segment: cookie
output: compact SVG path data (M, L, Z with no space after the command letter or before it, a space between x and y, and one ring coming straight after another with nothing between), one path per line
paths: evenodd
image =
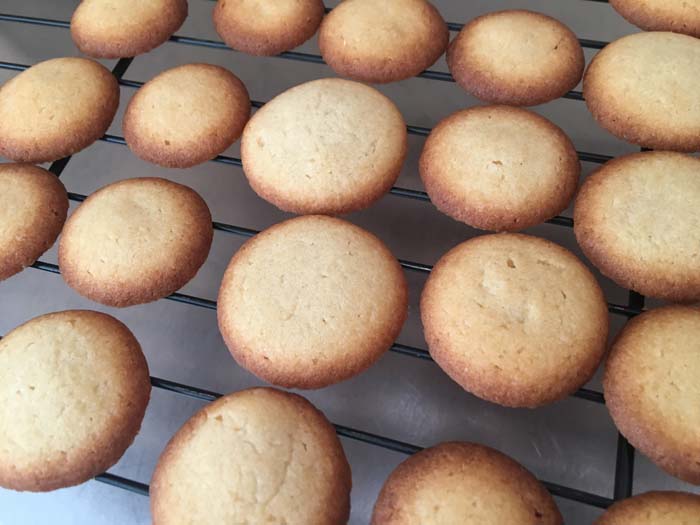
M478 525L562 525L563 519L553 499L542 484L528 471L513 459L494 449L479 444L462 442L447 442L424 450L408 458L394 470L382 488L374 509L371 525L441 525L445 524Z
M686 306L668 306L646 312L628 322L615 341L606 364L603 384L606 404L617 427L630 443L668 473L691 483L700 484L700 442L697 423L700 419L700 391L697 387L697 378L700 373L700 309Z
M643 152L624 156L610 161L585 180L575 201L574 214L574 231L580 247L592 263L604 274L622 286L649 296L676 302L700 301L700 259L697 254L700 243L700 159L679 153L665 152Z
M110 58L133 57L147 52L166 42L173 33L180 28L187 16L188 10L187 0L82 0L72 16L70 29L73 41L82 53L98 58Z
M115 115L119 101L119 87L116 79L104 66L90 59L70 57L51 59L37 64L22 72L4 84L0 90L0 155L15 161L37 163L52 161L75 153L90 145L105 133Z
M239 138L250 115L251 102L245 86L233 73L221 67L207 64L198 63L182 65L162 72L148 82L135 93L128 105L123 120L124 137L131 151L143 160L170 168L187 168L210 160L228 148Z
M80 294L94 301L110 306L122 307L150 302L166 296L178 290L193 278L206 259L212 242L213 234L212 219L207 205L198 194L188 187L164 179L154 178L137 178L120 181L106 186L89 196L68 219L59 243L58 259L61 272L67 284Z
M151 485L151 507L154 525L234 523L304 525L335 525L348 522L350 506L351 471L334 429L322 413L303 397L270 388L253 388L228 395L206 406L191 418L169 442L156 467Z
M61 230L65 221L69 204L65 188L56 176L41 168L26 164L0 164L0 281L14 275L33 263L53 245Z
M519 234L492 234L469 239L451 250L437 262L425 286L421 298L421 314L430 354L444 371L466 390L483 399L506 406L517 407L536 407L562 398L572 393L591 378L604 354L608 328L607 306L600 287L591 273L571 252L545 239Z
M595 56L589 65L584 77L583 90L587 106L598 123L612 134L624 140L647 148L689 152L700 150L700 83L698 75L700 68L700 40L689 36L667 32L648 32L625 36L609 44Z
M581 79L585 64L583 52L575 34L559 21L543 14L525 10L504 10L483 15L466 24L448 48L447 61L449 69L457 83L470 94L481 100L493 103L526 106L538 105L559 98L575 87Z
M219 294L218 307L219 328L230 351L239 364L257 376L276 385L298 388L320 388L344 380L361 372L373 364L393 343L407 316L407 285L399 263L380 240L370 233L346 221L326 216L305 216L282 222L266 230L247 242L234 256L225 273Z
M365 82L378 83L394 82L415 76L435 63L445 51L449 40L449 30L439 11L427 0L344 0L328 14L321 24L318 43L322 55L327 64L339 75Z
M366 208L386 193L397 179L407 152L407 134L404 120L398 109L389 99L373 88L360 83L340 79L328 78L301 84L279 95L254 114L244 130L241 145L243 169L254 191L263 198L284 211L300 214L341 214Z
M692 493L669 491L652 491L616 502L604 512L593 525L700 525L700 496Z
M246 0L218 0L213 13L214 25L218 34L232 48L252 55L271 56L293 49L310 39L316 32L324 16L324 5L322 0L259 0L253 3Z
M476 228L499 231L513 231L533 226L553 217L566 209L575 192L581 168L574 146L561 129L546 119L530 111L508 106L481 106L459 111L440 122L433 130L425 143L419 165L421 178L432 201L438 209L453 218Z
M125 325L107 314L84 310L70 310L39 316L14 329L0 341L0 482L1 487L22 491L49 491L82 483L103 472L117 462L137 435L149 400L151 388L147 364L138 342Z
M610 5L629 22L647 31L669 31L685 34L696 37L700 37L700 0L687 0L680 2L673 0L609 0Z

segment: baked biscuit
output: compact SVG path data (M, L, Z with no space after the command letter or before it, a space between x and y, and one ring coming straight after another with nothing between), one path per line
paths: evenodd
M700 0L685 0L681 2L674 0L608 0L613 8L631 23L647 31L671 31L696 37L700 37Z
M393 343L407 316L407 285L400 265L382 242L372 234L346 221L326 216L305 216L282 222L266 230L247 242L234 256L225 273L219 294L218 307L219 326L227 346L238 363L257 376L276 385L298 388L320 388L344 380L361 372L373 364Z
M604 354L608 328L607 306L600 287L591 273L571 252L545 239L518 234L493 234L470 239L454 248L441 258L432 271L421 296L421 314L430 354L444 371L466 390L488 401L511 407L536 407L560 399L573 392L591 378Z
M331 68L341 76L372 83L388 83L413 77L434 64L445 51L449 40L449 30L439 11L427 0L344 0L328 14L322 23L319 33L319 48L324 59Z
M39 316L14 329L0 341L0 472L0 486L21 491L49 491L82 483L103 472L117 462L137 435L149 400L151 388L147 364L138 342L125 325L107 314L84 310L71 310Z
M608 45L596 55L589 65L584 77L583 90L587 106L599 124L614 135L629 142L648 148L690 152L700 149L700 40L689 36L667 32L634 33L621 38Z
M151 507L154 525L243 523L281 525L336 525L347 523L350 507L351 474L349 465L333 427L321 412L301 396L269 388L255 388L228 395L206 406L191 418L170 441L158 462L151 485Z
M616 502L604 512L593 525L700 525L700 496L695 494L671 491L652 491Z
M486 446L463 442L447 442L422 451L408 458L394 470L386 482L376 502L371 525L442 525L447 524L474 525L562 525L563 519L553 499L542 484L526 469L508 456Z
M434 128L426 141L419 163L421 177L432 202L442 211L453 218L480 229L500 231L515 231L541 223L566 209L575 191L581 169L574 146L561 129L546 119L530 111L508 106L487 106L471 108L457 112L442 121Z
M614 343L606 363L604 379L604 392L607 406L616 425L629 442L667 472L690 483L700 484L700 443L698 425L700 418L700 390L696 387L700 371L700 309L686 306L668 306L646 312L628 322Z
M224 151L239 138L250 115L250 99L245 86L233 73L219 66L198 63L182 65L162 72L148 82L136 92L129 103L124 116L123 127L125 139L132 152L142 159L165 167L178 168L187 168L211 159Z
M608 162L584 182L576 199L574 210L574 229L577 240L584 253L601 272L622 286L656 298L680 302L700 300L700 258L697 253L700 241L700 160L684 154L668 152L643 152L624 156Z
M119 87L116 79L104 66L90 59L67 57L53 59L38 63L6 82L0 90L0 155L15 161L37 163L52 161L76 153L91 144L105 133L115 115L119 101Z
M241 145L241 153L244 171L252 187L256 193L282 210L299 214L341 214L366 208L386 193L397 179L407 152L407 132L402 115L390 100L372 87L343 79L329 78L304 83L279 95L254 114L244 130Z
M94 193L69 217L60 240L58 257L62 275L69 286L82 295L94 301L111 306L122 307L155 301L176 291L192 279L206 259L213 239L212 219L207 205L198 194L188 187L164 179L154 178L137 178L120 181L106 186Z
M26 164L0 164L0 281L14 275L33 263L47 250L53 245L61 230L65 221L69 204L65 188L56 176L41 168Z
M478 99L494 103L527 106L542 104L562 96L577 85L581 78L585 64L582 48L573 32L559 21L543 14L525 10L505 10L480 16L466 24L448 48L447 61L451 73L458 84Z

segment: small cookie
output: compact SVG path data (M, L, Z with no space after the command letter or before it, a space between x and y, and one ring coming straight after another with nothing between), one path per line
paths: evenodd
M700 0L685 0L681 2L677 0L608 0L613 8L629 22L647 31L669 31L685 34L696 37L700 37Z
M154 525L238 523L304 525L336 525L347 522L350 509L351 474L349 465L333 427L321 412L301 396L270 388L253 388L228 395L204 407L187 422L170 441L160 458L151 482L151 508Z
M82 295L94 301L110 306L122 307L150 302L166 296L178 290L193 278L206 259L212 242L213 232L211 215L206 204L196 192L185 186L160 178L138 178L120 181L106 186L89 196L69 218L60 239L58 256L61 272L67 284Z
M455 219L480 229L500 231L515 231L539 224L555 216L567 207L575 191L581 168L574 146L561 129L546 119L530 111L508 106L481 106L459 111L440 122L432 131L425 144L420 160L420 174L429 196L438 209Z
M26 164L0 164L0 281L14 275L33 263L53 245L61 230L66 219L69 203L65 188L56 176L41 168Z
M700 432L697 425L700 420L700 391L697 387L697 380L700 375L700 309L686 306L668 306L646 312L628 322L615 341L606 364L603 384L606 404L618 429L636 448L667 472L690 483L700 484Z
M183 24L188 12L187 0L82 0L71 18L71 35L76 46L85 54L98 58L110 58L133 57L147 52L161 45Z
M375 505L371 525L442 525L447 524L474 525L562 525L563 519L552 497L541 483L528 471L513 459L494 449L479 444L462 442L447 442L424 450L408 458L395 469L385 483Z
M376 89L357 82L334 78L308 82L292 88L276 97L255 113L244 130L241 145L241 155L245 174L256 193L282 210L299 214L341 214L366 208L386 193L397 179L407 152L407 134L404 120L397 107Z
M221 67L207 64L198 63L179 66L162 72L148 82L135 93L128 105L123 120L123 129L126 142L133 153L142 159L165 167L178 168L187 168L209 160L221 153L238 140L250 115L250 99L245 86L233 73Z
M252 55L271 56L293 49L310 39L316 32L324 16L324 5L322 0L259 0L252 2L245 0L218 0L213 13L214 25L218 34L232 48Z
M225 273L219 294L218 307L219 327L226 343L236 361L257 376L276 385L298 388L319 388L342 381L367 369L392 345L407 316L407 285L399 263L380 240L370 233L346 221L326 216L305 216L285 221L266 230L247 242L234 256Z
M425 286L421 298L421 315L431 356L446 373L466 390L488 401L511 407L536 407L560 399L573 392L591 378L604 354L608 328L607 306L602 291L590 271L569 251L545 239L519 234L492 234L469 239L451 250L437 262Z
M575 34L561 22L543 14L525 10L505 10L480 16L465 25L449 47L447 54L448 68L459 85L478 99L494 103L527 106L542 104L562 96L577 85L581 78L585 64L583 52Z
M67 57L53 59L38 63L6 82L0 90L0 155L15 161L37 163L52 161L74 154L90 145L105 133L115 115L119 101L119 88L117 80L104 66L90 59Z
M686 492L664 491L652 491L616 502L604 512L593 525L700 525L700 496Z
M679 153L665 152L643 152L624 156L608 162L585 180L575 201L574 216L574 230L578 243L585 254L600 271L622 286L656 298L680 302L700 300L700 259L698 255L700 240L700 159Z
M137 435L149 400L151 388L147 364L138 342L126 326L109 315L85 310L73 310L53 313L37 317L11 331L0 342L0 473L0 486L20 491L49 491L82 483L103 472L117 462Z
M700 149L700 40L689 36L667 32L650 32L628 35L609 44L595 56L589 65L584 77L583 90L588 108L601 126L616 136L629 142L648 148L692 152Z
M445 51L449 40L449 33L446 23L436 8L427 0L344 0L328 14L321 24L318 43L323 58L336 73L349 78L372 83L388 83L413 77L434 64Z

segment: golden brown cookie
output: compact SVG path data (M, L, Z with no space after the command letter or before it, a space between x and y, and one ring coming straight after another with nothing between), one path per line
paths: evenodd
M610 161L585 180L575 201L574 216L576 238L584 253L601 272L622 286L652 297L681 302L700 300L700 228L700 159L679 153L665 152L647 152L628 155Z
M319 33L319 48L324 59L333 70L341 76L372 83L388 83L413 77L434 64L446 49L449 39L449 32L446 24L439 12L429 1L422 0L344 0L328 14L322 23Z
M14 329L0 341L0 472L0 486L21 491L49 491L82 483L101 473L116 463L133 441L139 430L149 400L151 388L147 364L138 342L125 325L107 314L84 310L71 310L42 315Z
M142 159L165 167L186 168L210 160L233 144L240 136L250 115L250 100L245 86L233 73L221 67L207 64L198 63L182 65L162 72L148 82L135 93L127 107L123 122L125 140L132 151Z
M370 233L346 221L326 216L305 216L282 222L266 230L247 242L234 256L225 273L219 294L218 307L219 326L228 347L239 364L264 380L281 386L300 388L320 388L352 377L372 365L393 343L407 316L407 285L399 263L380 240Z
M430 354L444 371L466 390L482 398L505 406L536 407L560 399L573 392L591 378L604 354L608 328L607 306L600 287L591 273L571 252L545 239L519 234L492 234L469 239L451 250L437 262L426 284L421 297L421 314Z
M407 150L407 134L404 120L396 106L376 89L357 82L333 78L306 82L279 95L254 114L244 131L241 144L241 153L244 171L252 187L256 193L282 210L300 214L341 214L366 208L385 194L398 178Z
M697 426L700 419L700 392L697 379L700 375L700 309L686 306L668 306L646 312L628 322L614 343L606 364L604 380L604 392L607 406L618 429L632 444L665 471L690 483L700 484L700 431Z
M253 388L228 395L206 406L191 418L170 441L158 462L151 485L151 508L154 525L243 523L281 525L336 525L347 523L350 507L351 474L349 465L333 427L321 412L301 396L269 388Z
M462 442L447 442L424 450L408 458L395 469L385 483L375 505L371 525L444 525L449 524L472 525L562 525L563 519L553 499L542 484L528 471L513 459L494 449L479 444Z
M41 168L26 164L0 164L0 281L14 275L33 263L47 250L53 245L65 222L69 203L65 188L56 176Z
M700 37L700 0L685 0L681 1L675 0L608 0L613 8L631 23L647 31L671 31L696 37Z
M577 85L582 76L585 64L582 48L573 32L559 21L543 14L525 10L505 10L480 16L467 23L450 45L447 54L448 67L456 82L467 91L481 100L494 103L524 106L538 105L562 96Z
M217 32L226 43L234 49L254 55L272 56L293 49L310 39L316 33L324 14L324 5L322 0L257 0L253 2L246 0L218 0L213 13L213 20Z
M89 196L68 219L60 240L58 257L62 275L69 286L85 297L105 305L122 307L151 302L175 292L192 279L207 258L213 236L212 219L207 205L198 194L188 187L164 179L154 178L138 178L120 181L106 186Z
M508 106L481 106L456 112L442 121L434 128L426 141L419 163L421 177L432 202L442 211L453 218L480 229L500 231L515 231L541 223L566 209L575 191L581 169L574 146L561 129L546 119L530 111Z
M182 24L187 16L188 10L187 0L82 0L71 18L71 35L76 46L85 54L98 58L110 58L131 57L145 53L164 43Z
M37 163L52 161L75 153L85 148L103 135L109 126L116 112L119 101L119 88L116 78L103 66L97 62L89 59L71 57L53 59L38 63L6 82L0 90L0 155L15 161Z
M683 492L665 491L651 491L616 502L604 512L594 525L700 525L700 495Z
M649 148L688 152L700 150L700 82L698 74L700 67L700 40L689 36L667 32L648 32L625 36L608 45L596 55L589 65L584 77L583 88L587 106L599 124L614 135L629 142Z

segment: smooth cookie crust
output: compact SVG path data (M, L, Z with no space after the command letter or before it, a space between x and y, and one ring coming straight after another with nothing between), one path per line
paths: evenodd
M607 509L593 525L700 525L700 495L683 492L669 491L652 491L628 498L617 502Z
M629 22L647 31L670 31L685 34L696 37L700 37L700 0L684 0L680 2L676 0L608 0L612 7Z

